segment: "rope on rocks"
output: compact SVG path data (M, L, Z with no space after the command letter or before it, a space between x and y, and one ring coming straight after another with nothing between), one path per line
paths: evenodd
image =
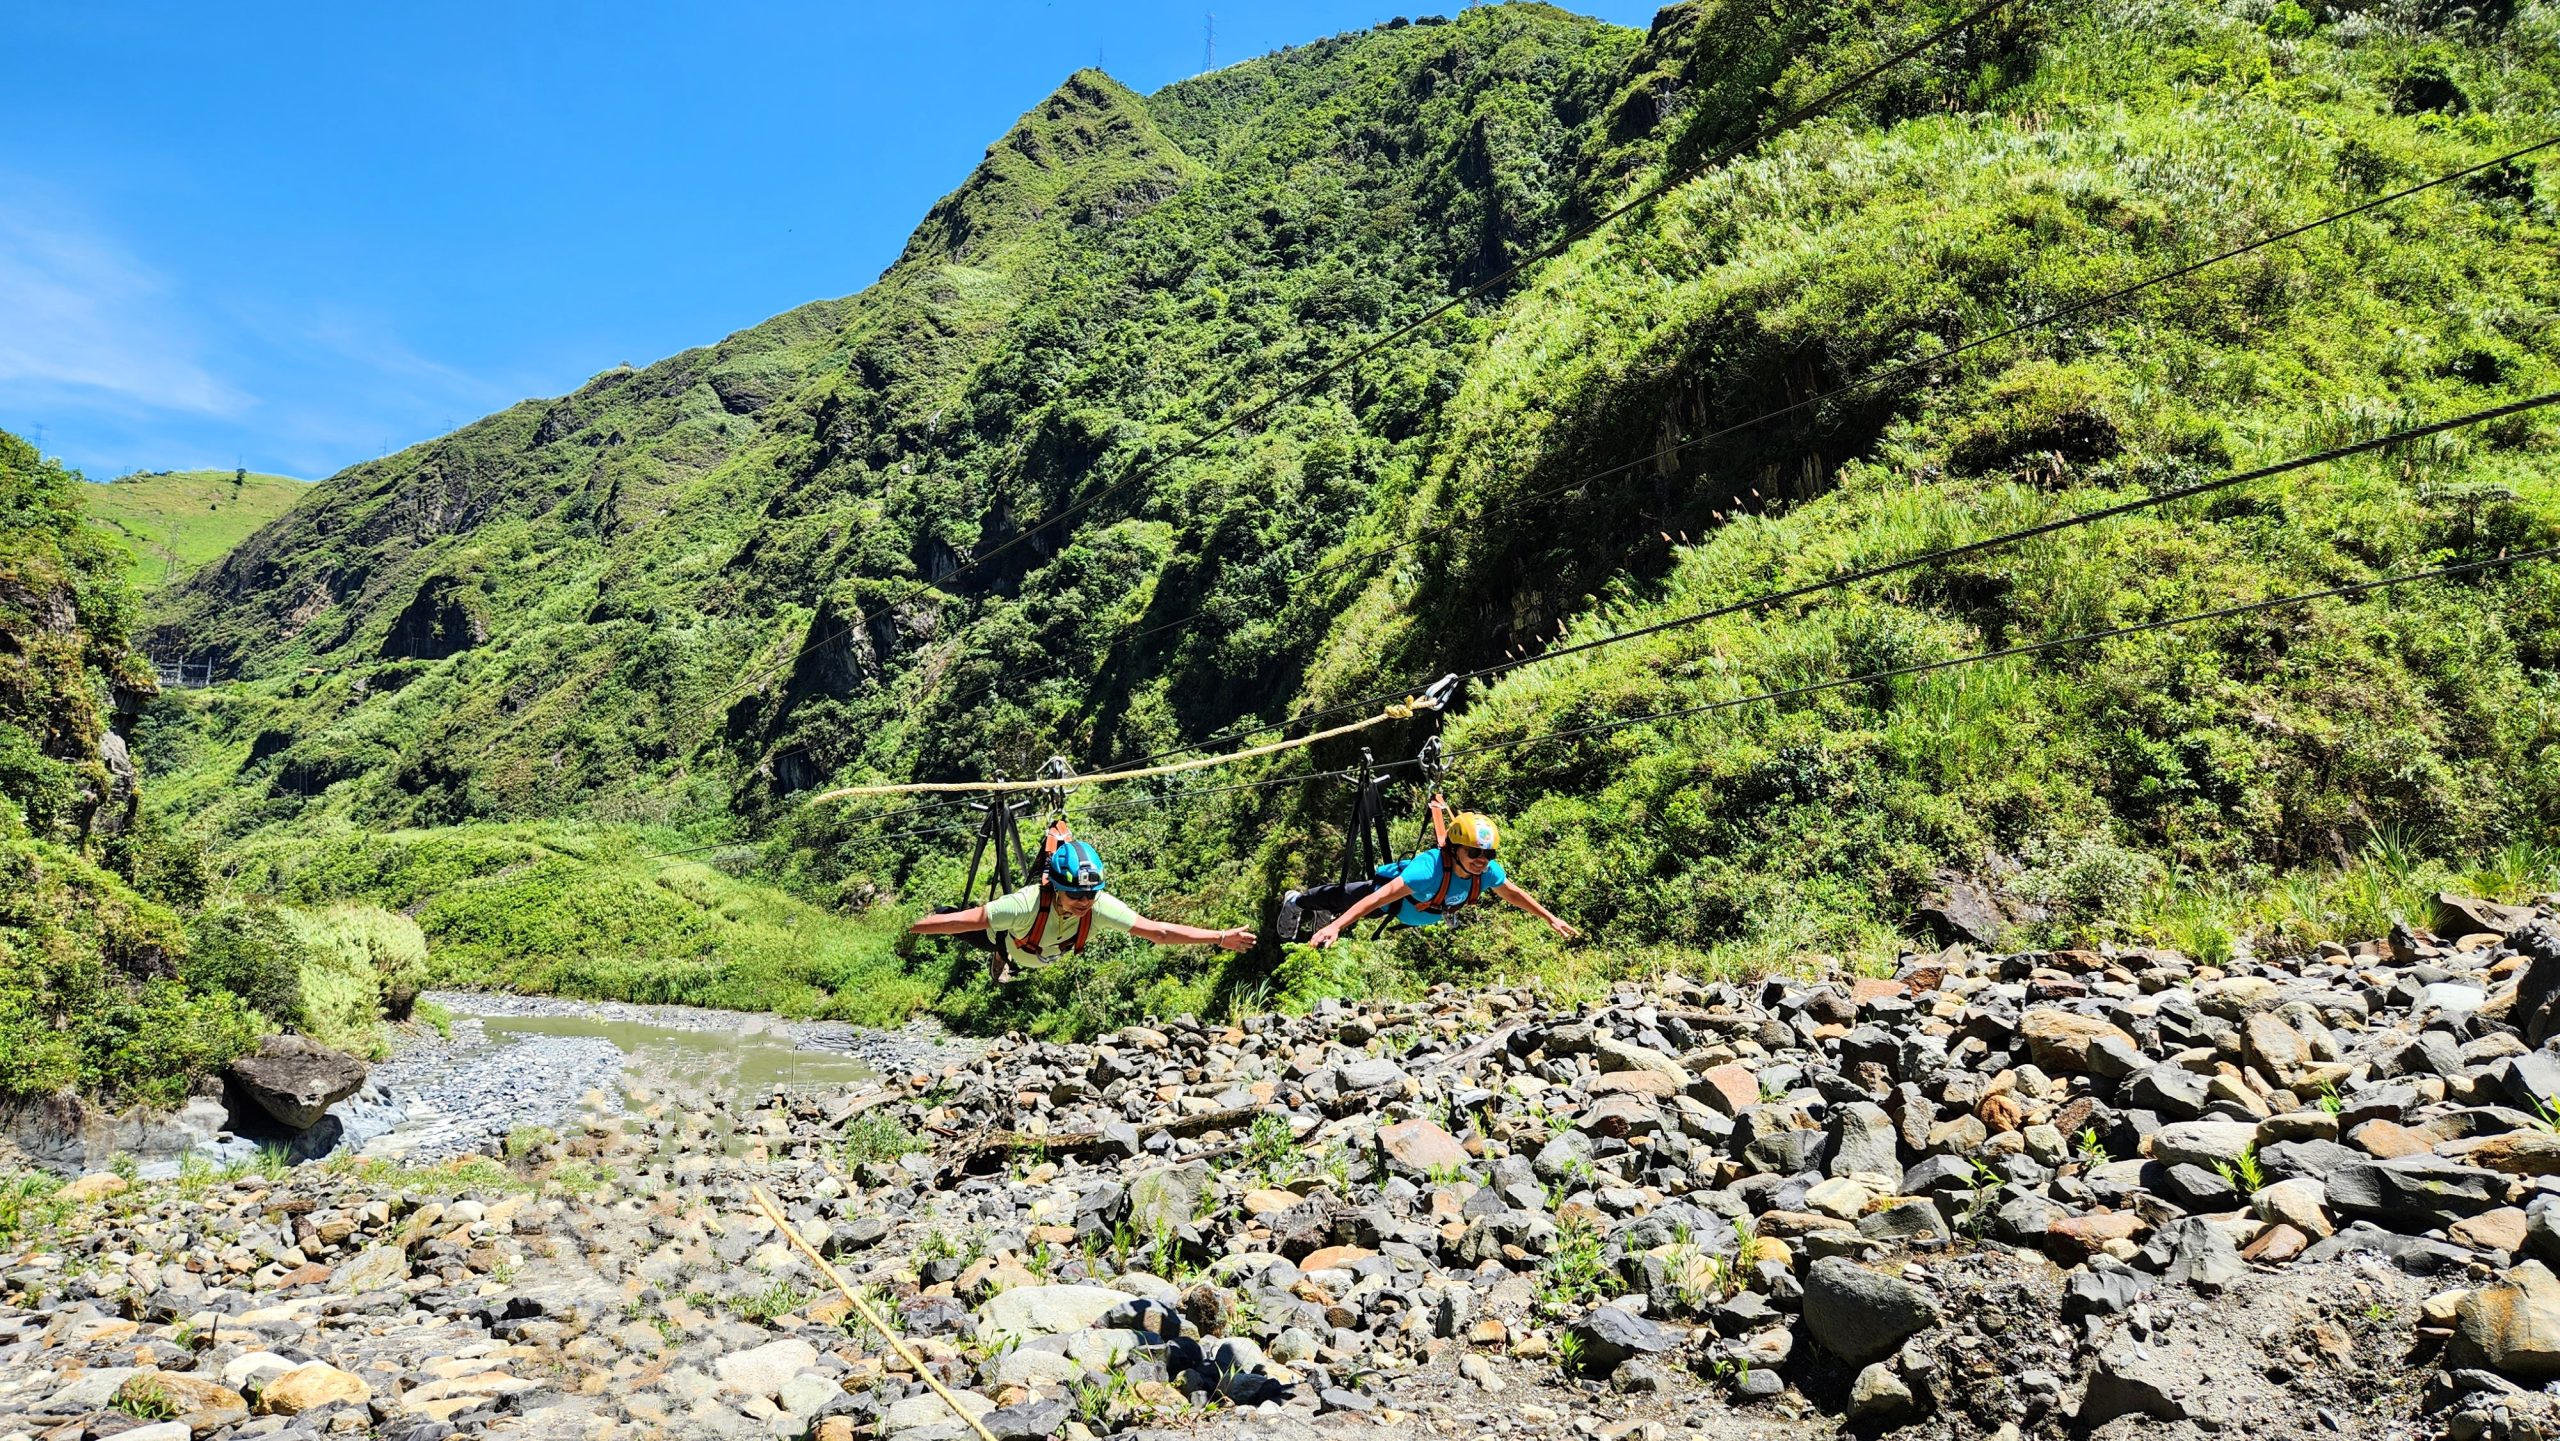
M798 1233L770 1193L760 1184L750 1184L750 1196L762 1212L839 1292L855 1310L982 1441L997 1441L977 1416L967 1411L936 1376L858 1293L845 1277Z

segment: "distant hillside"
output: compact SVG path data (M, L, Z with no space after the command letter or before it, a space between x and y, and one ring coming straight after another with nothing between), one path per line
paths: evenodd
M223 470L141 472L83 489L82 497L90 517L120 533L135 554L127 575L138 588L148 590L182 582L198 568L222 556L260 528L292 508L311 487L305 482L284 476Z

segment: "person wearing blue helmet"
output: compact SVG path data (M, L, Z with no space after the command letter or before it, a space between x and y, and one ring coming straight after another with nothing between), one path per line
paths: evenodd
M994 951L993 980L1010 980L1014 960L1051 960L1070 951L1082 953L1096 929L1161 945L1215 945L1237 953L1252 948L1257 937L1248 929L1208 930L1147 918L1104 889L1102 859L1089 843L1063 838L1052 847L1037 882L976 906L923 916L909 928L913 934L979 937Z

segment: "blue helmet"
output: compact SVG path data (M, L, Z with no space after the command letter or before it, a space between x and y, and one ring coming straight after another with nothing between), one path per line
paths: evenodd
M1064 893L1079 897L1097 894L1103 888L1103 866L1098 854L1089 843L1070 840L1059 844L1048 860L1047 875L1052 887Z

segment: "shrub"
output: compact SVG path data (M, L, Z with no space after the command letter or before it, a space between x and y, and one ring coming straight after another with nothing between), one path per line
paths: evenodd
M427 977L428 940L415 920L374 905L343 905L304 922L303 932L307 942L316 948L333 948L376 977L383 1015L392 1020L406 1020Z
M388 1048L383 1019L406 1019L424 977L427 949L417 924L395 913L370 905L345 905L319 913L284 911L300 944L300 1027L317 1041L342 1051L379 1058Z
M202 911L188 924L189 954L181 973L190 985L205 991L227 991L278 1027L304 1024L302 981L308 950L289 911L254 899L224 904Z

